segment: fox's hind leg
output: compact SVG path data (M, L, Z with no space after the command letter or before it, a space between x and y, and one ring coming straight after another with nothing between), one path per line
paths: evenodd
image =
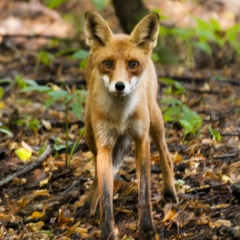
M153 140L157 146L160 154L160 162L162 170L163 186L163 195L166 200L170 200L174 202L178 202L178 198L176 192L174 184L174 180L173 165L171 157L169 152L167 146L165 138L165 132L163 118L161 111L159 107L155 101L153 104L152 109L150 109L150 134Z

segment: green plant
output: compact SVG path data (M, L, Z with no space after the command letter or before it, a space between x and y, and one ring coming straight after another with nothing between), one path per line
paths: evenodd
M81 60L80 63L80 68L84 69L86 65L88 57L89 57L90 53L89 51L86 51L82 49L76 51L72 54L71 58L75 60Z
M161 104L166 104L167 106L163 111L163 116L165 121L168 122L179 122L180 124L184 129L184 135L185 137L188 133L197 134L199 135L201 124L202 126L202 119L200 115L190 109L180 101L177 99L173 98L170 98L161 100Z
M30 116L25 116L24 118L17 121L16 122L17 125L20 126L21 126L28 130L32 130L34 131L38 130L40 126L40 122L37 120L39 119L33 118Z
M42 50L42 52L41 50L39 54L38 52L37 59L40 63L42 63L47 66L50 66L55 58L54 55L48 52Z
M60 89L56 90L53 88L46 86L40 86L35 82L30 82L30 86L25 87L21 92L27 92L31 91L44 92L48 95L48 99L45 101L45 105L48 109L50 107L58 101L62 101L65 106L66 125L65 129L66 135L66 166L70 166L71 155L71 153L69 159L68 157L69 149L68 142L68 138L69 130L68 132L69 116L69 106L70 102L71 104L72 111L76 118L80 119L82 116L84 109L83 104L85 103L86 95L86 91L84 90L77 90L72 92L65 90ZM58 146L63 147L61 144Z
M186 93L185 87L180 83L179 82L174 80L170 78L160 78L159 81L169 85L170 86L166 89L164 91L165 94L173 94L178 95Z
M69 0L44 0L45 3L48 7L53 9L58 7L64 3L68 1Z
M14 136L13 135L11 131L6 127L1 123L3 122L0 122L0 132L5 134L9 136L10 137Z
M53 148L57 151L59 151L66 148L66 144L62 139L58 138L56 138L54 142L55 142L53 146Z
M222 29L217 20L211 19L208 21L204 21L200 19L196 19L196 26L193 28L167 27L161 26L159 34L160 48L158 52L158 57L160 62L173 63L179 60L179 56L183 56L180 58L184 58L187 63L190 63L193 56L193 49L201 49L209 55L213 54L212 53L212 48L211 44L213 43L221 48L227 44L229 44L232 49L240 55L240 43L238 39L238 35L240 30L240 25L236 24L226 30ZM158 59L155 56L154 59Z
M41 63L45 65L45 66L49 66L49 68L52 64L55 58L53 54L50 53L43 50L41 51L37 54L37 61L34 72L36 73L34 74L37 74L39 70L39 67Z
M85 132L85 128L82 128L80 131L79 135L72 148L68 159L67 160L67 164L66 162L67 166L70 166L70 161L71 163L72 156L76 149L77 145L83 136Z
M83 104L85 103L86 95L86 90L76 90L72 92L65 90L60 89L56 90L55 89L50 87L51 86L42 86L38 85L35 81L30 81L32 82L27 82L28 86L24 87L21 91L22 92L36 91L42 93L46 93L48 97L48 98L45 102L45 106L48 108L58 101L62 100L64 105L65 105L70 102L71 102L72 111L76 118L80 119L84 110Z
M218 131L213 129L210 127L208 128L210 133L213 138L214 139L219 142L221 141L221 135L219 131L218 133Z

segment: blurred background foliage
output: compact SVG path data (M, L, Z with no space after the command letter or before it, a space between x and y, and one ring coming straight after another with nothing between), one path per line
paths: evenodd
M137 22L151 11L159 13L160 17L159 42L153 53L152 58L155 63L159 80L167 89L163 92L170 98L162 101L165 121L171 122L176 120L184 129L184 136L189 133L198 133L202 123L201 117L190 111L185 88L179 81L180 77L184 81L189 78L193 79L204 78L215 80L240 79L239 65L240 47L239 21L240 1L236 0L214 0L210 1L204 0L144 0L20 0L16 1L0 0L0 83L4 87L0 87L0 99L9 95L13 86L22 92L17 94L18 98L29 92L38 92L42 94L42 101L47 109L58 104L70 110L73 118L82 119L85 100L85 89L84 70L89 54L89 48L85 45L84 26L84 15L87 10L96 10L108 21L113 32L121 32L130 33ZM2 132L6 131L5 123L2 123ZM24 95L22 101L26 100Z

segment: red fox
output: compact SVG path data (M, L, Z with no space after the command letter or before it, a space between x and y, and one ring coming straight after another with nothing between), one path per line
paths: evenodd
M163 186L163 194L164 198L170 199L174 202L179 202L174 185L173 164L166 144L163 118L156 100L157 90L157 80L154 66L151 60L152 49L156 46L159 29L159 16L155 13L151 13L139 22L130 35L118 34L114 35L105 20L98 14L92 11L88 11L85 16L85 26L86 42L90 47L91 53L86 68L86 77L88 88L88 94L86 104L85 121L86 141L95 158L95 177L88 197L82 209L89 209L91 215L95 214L97 205L100 198L101 240L116 239L114 231L113 198L113 186L114 174L118 169L130 140L134 141L136 150L136 165L139 197L140 239L156 239L156 233L153 222L151 210L150 171L151 162L150 153L150 135L159 150L162 170Z

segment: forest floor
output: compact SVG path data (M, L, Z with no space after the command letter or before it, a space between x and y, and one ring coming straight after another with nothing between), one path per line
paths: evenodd
M60 48L56 42L62 37L71 36L73 30L67 23L51 20L60 18L57 14L42 7L40 13L21 16L22 21L9 17L5 24L13 24L17 30L22 23L26 33L19 32L17 36L11 36L7 33L0 36L0 86L2 90L0 101L0 122L9 132L4 132L0 127L0 239L98 239L100 235L99 208L95 217L73 220L77 210L82 207L94 177L94 163L85 141L81 138L74 153L69 167L65 167L66 155L66 108L62 101L58 101L48 109L44 101L49 100L49 96L46 92L22 91L26 86L26 79L31 79L40 86L49 86L54 89L66 88L71 94L77 89L86 89L83 70L79 65L79 60L69 57L71 51L59 54ZM236 65L219 70L207 68L200 70L156 65L158 75L162 77L171 77L183 85L185 92L175 96L201 116L202 124L199 134L190 134L184 137L184 129L177 123L166 123L166 136L169 149L173 158L177 192L179 197L179 204L165 203L161 196L162 179L159 155L155 146L151 144L152 172L151 176L153 216L157 232L161 239L240 239L240 84L239 67ZM134 150L134 146L130 146L120 171L115 177L114 186L114 216L120 239L138 239L138 202ZM76 118L71 110L67 113L69 121L68 143L71 149L84 125L83 121ZM29 26L39 29L48 29L48 34L42 37L38 35L34 37L19 36L27 33ZM158 99L160 100L169 98L168 90L170 86L165 82L161 82ZM6 10L1 18L11 15L16 7L8 3ZM19 0L18 13L24 13L27 5ZM72 49L84 45L82 35L79 42L70 43ZM39 50L44 49L50 55L40 60ZM7 179L20 171L26 171L9 181ZM105 15L112 13L112 9L105 11ZM160 104L164 113L166 109L164 104ZM69 45L67 38L64 47ZM41 158L39 153L45 151ZM20 150L20 158L16 150ZM217 130L211 134L211 129Z

